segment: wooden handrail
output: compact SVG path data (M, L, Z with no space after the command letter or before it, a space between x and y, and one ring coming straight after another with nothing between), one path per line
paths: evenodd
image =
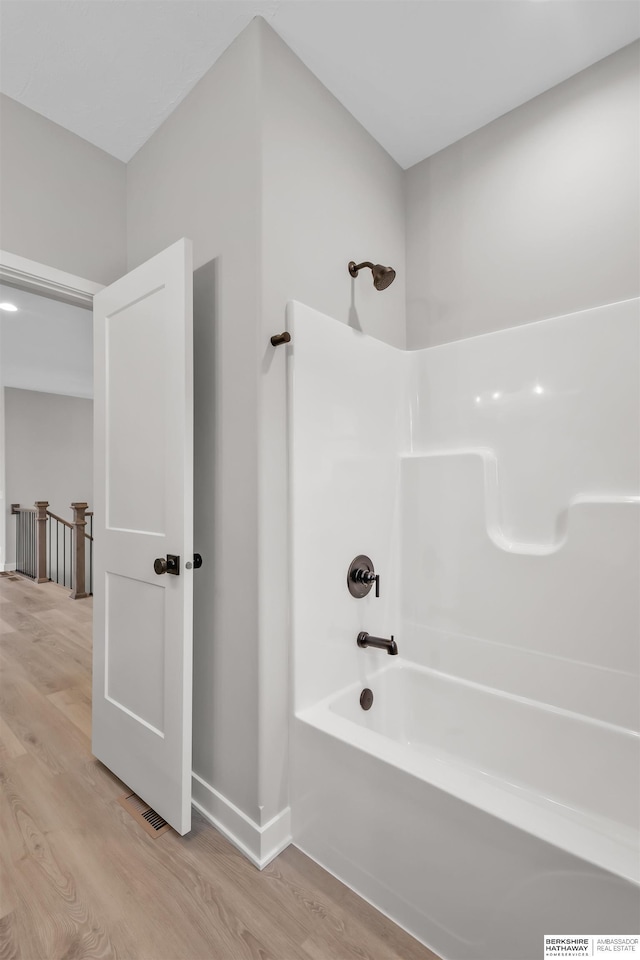
M66 520L60 517L47 509L46 514L53 519L61 523L69 528L73 528L73 523Z
M23 512L28 512L37 513L36 509L32 507L23 507L19 504L11 504L11 514L17 514Z

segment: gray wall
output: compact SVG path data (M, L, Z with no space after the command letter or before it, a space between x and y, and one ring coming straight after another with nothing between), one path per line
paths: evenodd
M405 347L405 251L403 170L304 65L272 29L260 19L262 67L261 97L262 143L262 283L264 315L269 331L278 321L287 300L295 299L398 347ZM368 269L352 280L346 267L350 260L389 264L397 269L397 280L384 292L375 291Z
M256 781L258 758L257 435L257 356L259 295L258 266L260 212L259 31L255 20L236 40L128 164L127 214L129 269L186 235L193 243L196 269L216 258L215 287L196 304L196 343L206 337L206 318L213 327L212 361L206 411L198 410L196 425L199 446L205 441L215 456L195 462L199 471L208 463L208 474L195 480L199 510L207 509L206 526L195 523L195 540L204 558L196 598L194 646L194 771L256 821L259 817ZM201 402L201 385L196 385L197 403Z
M260 658L260 802L266 819L287 802L286 766L289 675L288 484L287 460L286 349L270 347L269 336L284 329L284 313L287 300L296 299L401 348L405 343L405 275L403 173L399 166L311 73L264 21L260 21L262 66L261 87L262 150L261 315L259 346L259 526L258 530ZM387 263L397 268L397 280L384 292L375 291L368 269L352 280L346 266L351 259Z
M4 388L5 423L6 499L8 514L11 502L31 507L36 500L49 500L49 510L68 520L72 519L70 504L74 501L87 501L92 508L93 486L93 404L91 400L12 388ZM15 562L15 521L9 514L6 521L7 537L7 563Z
M98 283L109 283L125 272L126 255L125 202L126 165L100 149L6 96L0 95L0 121L2 128L0 145L0 248Z
M407 246L407 343L411 350L633 297L640 293L639 170L639 45L637 41L410 169L406 175Z

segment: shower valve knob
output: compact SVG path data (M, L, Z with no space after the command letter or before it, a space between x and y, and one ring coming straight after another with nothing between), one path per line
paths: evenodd
M380 597L380 590L379 586L380 578L375 572L373 564L369 557L364 555L360 555L352 561L348 571L347 582L349 591L351 595L357 598L362 598L368 595L375 582L375 596Z
M379 582L380 578L379 575L367 570L359 569L354 575L354 579L358 582L370 585L375 583L375 596L379 598Z

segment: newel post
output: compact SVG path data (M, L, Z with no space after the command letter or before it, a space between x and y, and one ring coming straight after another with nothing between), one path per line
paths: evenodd
M34 503L36 514L36 563L35 578L37 583L42 583L48 581L46 565L46 554L47 532L46 528L48 501L37 501Z
M85 543L86 511L88 506L87 502L75 502L70 505L73 510L73 537L72 556L73 586L70 599L82 599L88 596L85 587Z

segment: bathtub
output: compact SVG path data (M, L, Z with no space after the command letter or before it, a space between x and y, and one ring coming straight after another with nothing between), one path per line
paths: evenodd
M453 677L398 659L359 682L295 715L292 732L294 843L446 960L539 960L544 934L637 933L640 885L638 847L638 735L631 731ZM358 699L365 684L375 695L371 709L364 712Z

